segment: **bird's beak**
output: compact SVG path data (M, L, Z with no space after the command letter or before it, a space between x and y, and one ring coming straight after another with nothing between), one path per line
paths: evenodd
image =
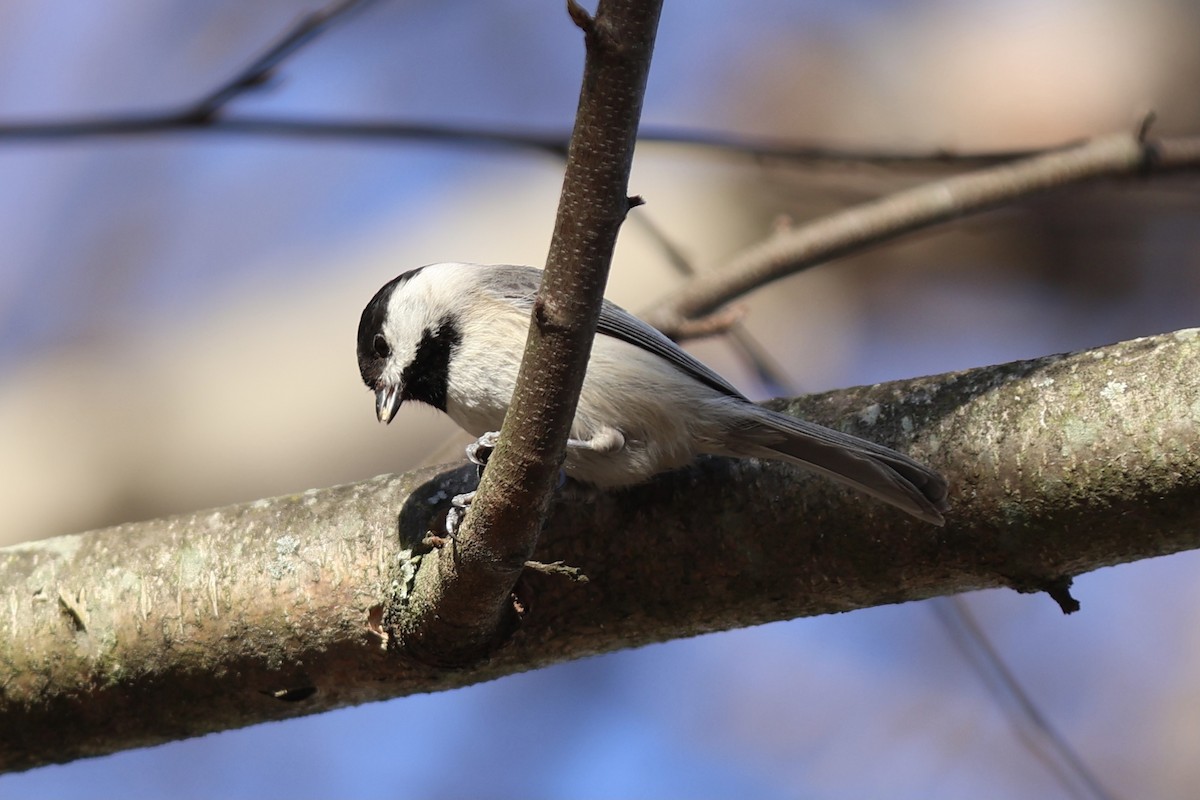
M402 402L400 385L390 384L376 391L376 407L377 417L380 422L388 424L393 420Z

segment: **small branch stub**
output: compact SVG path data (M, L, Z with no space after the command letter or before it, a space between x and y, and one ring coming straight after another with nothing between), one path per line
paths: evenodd
M525 564L525 568L545 574L562 576L579 583L589 583L589 578L582 572L581 568L567 565L562 560L549 563L529 560Z
M568 14L575 25L587 35L592 35L595 25L595 20L587 10L575 0L567 0L567 6Z
M1071 594L1070 589L1073 583L1073 579L1065 576L1045 586L1045 592L1057 603L1064 614L1068 615L1079 611L1081 607L1080 602Z

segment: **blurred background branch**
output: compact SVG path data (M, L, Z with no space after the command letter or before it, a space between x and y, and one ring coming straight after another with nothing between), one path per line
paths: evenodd
M926 184L840 211L780 232L734 256L722 269L690 282L642 316L672 338L681 339L714 333L713 322L707 318L725 304L781 278L919 230L979 212L1041 192L1103 177L1146 177L1152 174L1200 169L1200 137L1195 136L1160 142L1129 134L1099 138L1091 142Z
M492 128L379 119L343 120L310 119L245 113L215 115L222 106L257 85L226 86L181 112L169 111L75 119L0 122L0 143L34 143L99 138L183 133L327 140L378 140L534 151L565 158L570 133L562 130L524 131L512 127ZM874 150L827 145L769 141L716 131L650 128L640 131L639 144L688 148L750 159L768 167L771 161L804 163L857 164L924 169L942 167L970 167L1002 163L1071 147L1068 143L1045 148L998 151L958 152L943 149L904 151ZM221 103L210 107L213 97Z
M305 14L294 26L239 73L181 110L111 115L92 118L32 121L0 121L0 142L31 142L187 132L328 139L394 139L398 141L424 141L466 146L499 147L534 150L565 157L570 134L566 131L540 132L375 120L324 120L255 115L228 116L226 107L238 98L269 83L283 62L344 18L376 0L340 0L320 11ZM921 152L887 151L784 142L699 130L651 128L640 131L639 142L698 148L764 161L825 162L924 167L949 165L962 167L1000 163L1048 151L1027 149L966 153L943 149ZM1049 151L1071 147L1065 143Z
M176 116L182 121L190 121L201 125L211 122L229 103L250 91L261 88L269 82L281 63L324 32L341 18L368 5L371 0L340 0L319 11L306 14L273 45L227 82L189 106Z

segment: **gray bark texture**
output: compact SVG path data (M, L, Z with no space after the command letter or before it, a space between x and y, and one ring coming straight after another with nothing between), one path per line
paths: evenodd
M825 480L777 463L708 459L639 487L608 493L569 490L556 500L534 557L581 567L588 584L527 570L515 592L523 624L504 645L470 669L437 669L390 650L382 619L404 615L426 526L474 476L467 468L435 469L0 549L0 770L17 770L418 692L438 691L593 654L729 628L996 586L1053 591L1062 601L1070 577L1095 568L1200 547L1200 331L1181 331L1072 354L798 398L777 407L905 450L941 469L951 481L951 509L944 528L931 527Z

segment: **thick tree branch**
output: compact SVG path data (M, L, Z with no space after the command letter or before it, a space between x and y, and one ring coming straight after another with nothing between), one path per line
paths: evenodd
M923 525L851 491L780 464L713 459L633 489L555 505L535 557L577 565L592 579L587 585L533 572L523 577L527 619L515 637L486 663L448 672L384 652L378 623L382 602L411 591L418 542L430 517L470 480L469 471L428 471L0 549L0 769L15 770L416 692L438 691L592 654L728 628L995 586L1032 590L1061 586L1070 576L1114 564L1200 546L1200 331L1182 331L1073 354L801 398L784 406L804 417L909 450L943 471L951 481L953 509L944 528Z
M1200 137L1165 140L1144 140L1126 133L1102 138L1070 148L925 184L837 212L790 230L782 231L734 256L726 266L691 280L642 316L669 336L678 339L710 334L714 326L703 319L725 304L782 277L895 238L1036 193L1103 177L1139 177L1161 171L1195 170L1200 167Z
M585 32L586 56L582 86L554 231L511 404L498 441L460 534L448 546L429 555L418 573L412 595L388 606L383 627L402 651L429 663L458 666L474 663L505 642L517 625L524 602L510 600L515 584L533 552L558 476L587 366L618 232L630 206L627 184L662 0L601 0L594 18L570 0L570 17Z

